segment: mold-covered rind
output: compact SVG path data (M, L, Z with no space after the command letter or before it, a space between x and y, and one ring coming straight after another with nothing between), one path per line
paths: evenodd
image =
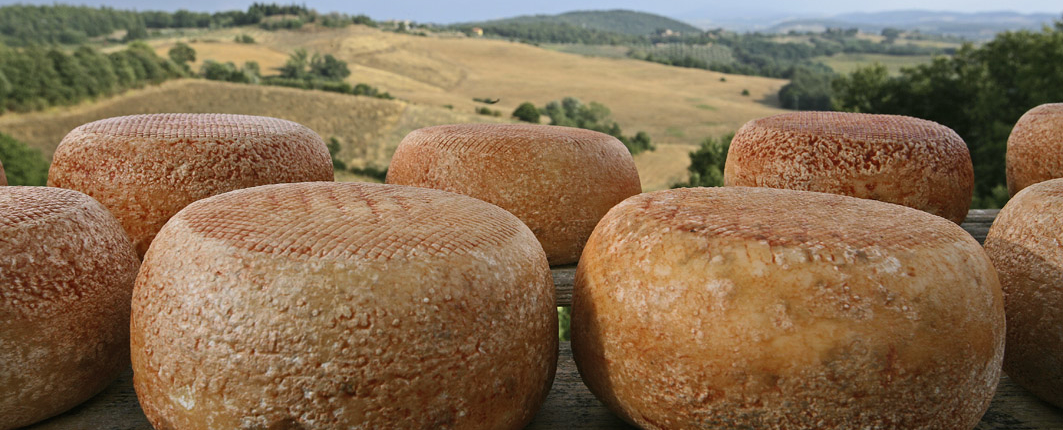
M628 197L642 192L640 182L632 156L620 141L606 134L577 128L520 124L463 124L431 127L415 130L405 137L396 150L388 170L387 183L441 189L467 195L495 204L512 213L528 225L542 244L551 265L574 263L578 259L584 244L600 218L613 206Z
M1007 319L1007 345L1003 366L1006 373L1016 382L1042 399L1059 407L1063 407L1063 246L1063 178L1032 184L1016 194L1000 212L987 235L985 248L999 274L1004 293Z
M79 192L56 188L10 186L0 188L0 268L0 388L0 430L25 426L65 411L99 392L128 366L129 310L131 293L139 262L130 242L116 219L99 203Z
M972 199L974 182L972 162L966 144L952 129L934 122L903 116L832 112L796 112L754 120L744 125L736 134L729 149L724 171L724 180L727 186L751 186L823 192L888 202L923 210L961 224L965 218Z
M370 184L306 183L266 186L231 192L194 203L171 219L146 255L133 298L132 351L135 387L146 415L157 429L258 428L332 429L342 428L522 428L540 408L553 379L558 348L554 287L545 255L531 232L514 216L495 206L455 193L409 187Z
M1006 177L1009 194L1013 196L1026 187L1044 181L1057 178L1063 178L1063 103L1051 103L1038 106L1025 113L1017 122L1009 136L1006 153Z
M309 129L294 122L266 117L220 114L150 114L110 118L85 124L71 131L57 147L49 172L48 185L77 190L88 194L106 206L123 225L141 256L145 253L154 236L172 215L194 201L232 190L275 183L334 180L331 159L322 138Z
M608 213L591 236L578 267L573 298L572 343L579 372L593 393L618 415L645 429L685 428L830 429L859 428L972 429L989 406L998 381L1004 345L1004 318L1001 291L992 265L973 237L945 219L901 206L828 194L763 188L728 187L673 190L644 194L626 200Z

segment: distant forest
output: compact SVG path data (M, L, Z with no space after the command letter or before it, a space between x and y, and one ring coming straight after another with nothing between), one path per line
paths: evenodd
M10 46L27 46L33 44L81 44L94 39L105 38L117 32L124 31L123 41L142 39L148 36L148 30L191 28L220 28L251 25L259 25L266 29L297 28L306 23L315 22L328 27L337 27L353 24L374 25L373 21L365 15L352 16L334 13L322 15L303 6L254 3L245 11L236 10L212 13L196 12L181 10L175 12L153 11L138 12L102 7L73 6L60 4L44 6L18 5L0 7L0 42Z
M721 30L702 31L683 23L656 15L626 11L599 11L595 12L576 12L550 16L542 15L484 22L459 24L447 28L472 35L474 27L481 29L485 37L505 38L533 44L551 43L556 44L605 45L628 47L628 57L676 66L706 69L728 73L791 79L798 68L829 72L829 68L812 60L817 57L846 53L901 55L920 55L949 54L953 50L898 42L898 31L891 29L883 33L891 35L880 43L859 37L856 29L830 29L821 33L805 33L808 42L791 42L776 34L738 33Z

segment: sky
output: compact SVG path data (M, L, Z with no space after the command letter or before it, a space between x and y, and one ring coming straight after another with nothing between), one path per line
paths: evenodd
M821 17L844 13L910 9L971 12L1009 10L1024 13L1036 12L1062 14L1063 10L1060 0L1012 0L1004 3L999 0L900 0L861 2L850 0L746 0L740 1L670 0L645 1L625 0L539 0L521 1L499 0L299 0L294 3L304 4L321 12L337 11L352 14L365 14L376 20L406 19L424 23L448 23L474 21L534 14L553 14L576 10L628 9L659 14L686 21L769 19L778 19L788 17ZM254 0L184 0L176 2L160 2L156 0L60 0L59 3L102 5L123 9L152 10L169 10L184 9L213 12L221 10L246 9ZM0 0L0 4L28 3L33 4L52 4L57 0ZM289 0L276 0L280 4L293 3ZM275 0L257 0L261 2L271 2Z

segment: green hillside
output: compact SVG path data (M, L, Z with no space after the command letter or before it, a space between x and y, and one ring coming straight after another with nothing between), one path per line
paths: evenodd
M495 26L502 24L516 24L520 25L543 24L565 24L581 28L594 30L632 35L650 35L666 29L674 32L689 33L700 33L701 30L688 24L666 17L649 13L626 10L610 10L606 11L576 11L555 15L545 15L523 16L479 23L470 23L469 25L481 24Z

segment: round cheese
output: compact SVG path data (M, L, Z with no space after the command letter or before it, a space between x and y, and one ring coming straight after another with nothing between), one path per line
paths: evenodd
M998 271L1004 292L1007 321L1007 337L1004 370L1013 380L1039 397L1059 407L1063 407L1063 245L1063 179L1054 179L1028 186L1014 196L1000 212L989 231L985 243L985 249Z
M217 428L523 428L539 409L553 380L558 352L554 283L543 251L528 227L500 208L466 196L436 190L376 184L318 182L264 186L230 192L193 203L173 217L161 231L145 258L134 292L131 339L135 389L147 417L156 428L200 429Z
M584 129L541 125L511 124L462 124L431 127L415 130L405 137L396 150L388 170L387 183L441 189L471 196L499 206L515 215L531 228L543 246L551 266L576 262L587 238L600 218L613 206L628 197L641 192L640 180L632 157L624 145L612 136Z
M273 183L334 180L331 159L323 140L311 130L294 122L266 117L220 114L149 114L104 119L77 127L64 138L56 150L49 172L48 185L81 191L100 201L116 216L130 236L141 257L161 227L173 214L194 201L231 190Z
M1006 175L1009 194L1013 196L1026 187L1050 179L1063 178L1063 103L1042 104L1027 112L1018 120L1007 141L1006 164Z
M727 186L751 186L824 192L894 203L922 210L948 219L958 224L964 221L972 199L974 182L971 158L965 143L952 129L934 122L903 116L832 112L796 112L754 120L744 125L733 138L725 163L724 180Z
M82 193L58 188L7 186L0 188L0 388L0 430L19 428L58 414L88 399L106 387L129 363L129 319L130 299L139 261L128 238L115 218L99 203Z
M601 221L590 238L577 269L572 308L572 349L582 378L594 394L618 415L643 428L737 428L782 429L913 428L972 429L987 409L997 386L1004 345L1004 317L1001 291L993 266L977 242L960 227L942 218L897 205L830 194L761 188L726 187L667 190L633 197L616 206Z

